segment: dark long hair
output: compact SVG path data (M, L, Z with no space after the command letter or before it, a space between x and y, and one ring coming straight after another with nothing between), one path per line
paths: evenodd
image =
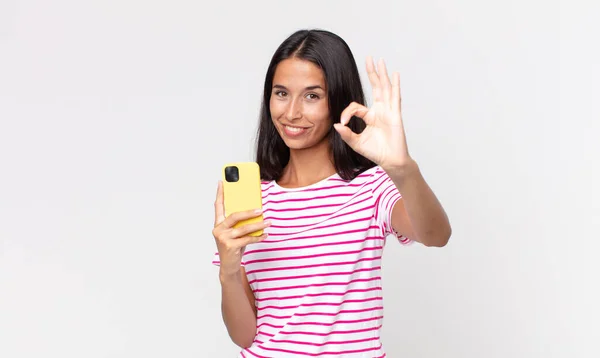
M323 70L327 86L329 102L329 110L332 123L339 123L342 111L353 101L365 105L365 100L359 73L352 52L344 40L337 35L323 30L300 30L288 37L278 48L272 58L266 73L257 140L256 160L260 167L261 176L262 180L276 180L280 178L286 165L289 161L290 151L280 136L272 122L269 103L272 91L273 78L277 65L282 61L289 58L297 58L309 61L313 63ZM328 135L335 168L339 176L346 180L351 180L362 172L376 165L350 148L332 126ZM362 132L366 125L362 119L354 117L347 126L356 133Z

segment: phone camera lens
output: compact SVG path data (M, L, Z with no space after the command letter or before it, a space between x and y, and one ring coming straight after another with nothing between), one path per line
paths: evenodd
M225 177L227 182L237 182L239 179L239 171L238 167L234 166L227 166L225 169Z

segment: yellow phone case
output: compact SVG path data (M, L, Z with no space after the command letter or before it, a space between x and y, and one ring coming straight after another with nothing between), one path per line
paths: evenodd
M224 208L226 216L236 212L258 209L262 209L262 197L260 173L258 164L254 162L240 162L236 163L230 163L225 165L222 170L224 198ZM226 171L228 167L237 167L238 177L238 181L228 181ZM238 227L248 224L262 221L263 217L260 215L254 218L238 222L234 227ZM249 234L253 236L259 236L263 234L263 229Z

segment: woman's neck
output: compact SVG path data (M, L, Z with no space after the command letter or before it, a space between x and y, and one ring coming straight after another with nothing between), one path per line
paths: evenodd
M333 159L330 153L328 141L324 141L310 148L297 150L295 149L290 149L290 158L288 164L284 169L281 177L277 182L280 186L289 188L300 187L311 185L331 176L337 172L333 163Z

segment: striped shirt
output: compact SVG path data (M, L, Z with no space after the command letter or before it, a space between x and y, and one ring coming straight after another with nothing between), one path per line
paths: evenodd
M381 275L381 258L387 235L394 235L404 244L410 243L409 239L394 231L391 225L392 208L401 196L392 181L381 168L376 166L362 173L351 181L345 181L336 174L315 184L300 188L283 188L273 181L262 183L264 219L273 221L266 231L269 236L264 241L247 246L242 258L249 283L254 294L257 311L257 332L252 346L241 351L238 357L293 357L308 356L331 357L386 357L380 336L383 319L383 301ZM213 264L219 265L219 255L215 253Z

